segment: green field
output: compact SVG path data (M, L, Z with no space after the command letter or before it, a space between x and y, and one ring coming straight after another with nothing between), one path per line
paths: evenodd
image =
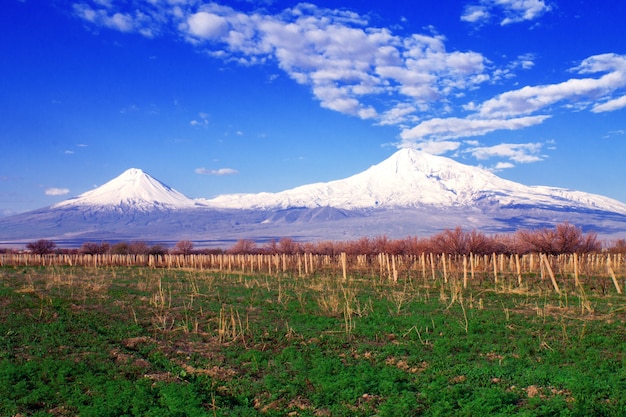
M549 279L528 274L519 287L517 279L481 280L464 289L459 276L402 276L396 281L368 274L329 276L321 272L312 275L210 272L205 270L128 267L0 266L0 415L13 416L402 416L511 416L617 416L626 414L626 301L606 278L585 277L580 287L561 281L561 294L556 293Z

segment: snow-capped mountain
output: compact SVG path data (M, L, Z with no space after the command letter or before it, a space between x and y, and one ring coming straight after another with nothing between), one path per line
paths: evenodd
M348 178L324 183L311 184L276 193L242 194L223 195L202 202L209 207L219 208L264 209L299 207L315 208L328 206L347 210L381 208L434 206L441 207L474 206L487 203L508 207L533 205L603 209L626 214L626 204L602 196L559 188L539 186L527 186L500 178L491 172L481 168L465 165L448 158L437 156L411 149L401 149L384 161Z
M260 241L287 236L301 240L346 240L366 236L386 235L391 238L401 238L411 235L428 235L459 226L488 233L512 232L520 228L550 227L566 221L598 234L602 238L626 238L626 204L606 197L583 192L543 186L528 186L503 179L484 169L461 164L450 159L403 148L384 161L360 173L341 180L305 185L277 193L231 194L209 199L190 199L138 169L130 169L102 186L52 206L0 219L0 244L22 243L42 238L54 240L60 244L74 246L88 240L106 241L135 240L174 242L181 239L191 239L203 246L227 247L239 239L254 239Z
M142 211L150 211L156 209L185 209L194 207L196 202L145 173L141 169L131 168L112 180L93 190L84 193L74 198L63 201L52 206L53 209L76 206L81 207L131 209Z

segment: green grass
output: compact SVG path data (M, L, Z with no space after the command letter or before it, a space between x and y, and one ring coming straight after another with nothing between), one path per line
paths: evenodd
M549 283L533 276L532 293L504 279L496 286L486 280L463 290L454 277L447 283L416 277L393 283L374 277L342 278L215 274L210 272L139 268L1 267L0 278L0 415L41 416L388 416L422 415L429 416L519 415L524 416L617 416L626 414L626 305L624 296L564 285L568 292L557 296Z

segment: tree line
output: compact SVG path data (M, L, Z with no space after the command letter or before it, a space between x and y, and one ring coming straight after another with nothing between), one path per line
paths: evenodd
M354 240L339 242L335 241L297 242L290 238L283 238L277 241L270 241L261 246L250 240L241 240L229 249L229 253L284 253L288 254L307 253L334 255L342 252L350 255L386 253L396 255L419 255L424 253L468 255L472 253L478 255L495 254L520 254L533 253L558 254L599 252L604 249L614 252L626 252L626 240L619 240L606 249L595 233L583 233L582 229L568 223L562 223L554 227L530 230L521 230L508 234L487 235L476 230L465 230L460 227L449 229L428 237L408 237L401 239L391 239L384 235L371 238L365 237Z
M331 241L299 242L289 237L274 239L261 243L248 239L238 240L232 247L225 249L197 249L191 240L179 240L172 249L160 244L150 245L144 241L119 242L112 244L105 242L85 242L79 248L71 249L58 248L54 241L43 239L26 244L26 248L30 253L39 254L64 253L135 255L194 254L217 254L221 253L240 254L288 254L309 253L325 255L344 253L352 255L374 255L380 253L399 255L418 255L423 253L450 254L466 255L472 253L477 255L494 254L508 254L543 253L548 254L589 253L604 250L614 253L626 253L626 239L620 239L605 248L595 233L584 233L581 228L568 223L561 223L552 228L528 229L519 230L513 233L489 235L475 230L465 230L460 227L445 230L432 236L420 238L411 236L400 239L392 239L385 236L367 237L346 241Z

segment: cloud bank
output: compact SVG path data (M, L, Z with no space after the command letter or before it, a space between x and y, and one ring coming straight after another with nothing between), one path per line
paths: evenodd
M461 20L473 24L485 24L494 19L499 19L501 27L509 24L535 20L547 12L551 10L550 6L545 4L544 0L482 0L478 3L474 3L466 6L464 13L461 17Z
M190 44L218 59L243 65L276 65L296 83L307 86L323 108L371 121L376 125L397 126L400 131L400 146L415 147L435 153L455 152L462 148L476 158L499 157L508 159L501 167L537 160L536 143L518 144L516 151L498 151L461 139L472 137L481 137L497 131L513 131L538 125L551 118L557 109L573 108L597 113L617 110L626 107L626 56L609 53L585 58L569 72L574 75L559 83L523 87L500 93L481 102L465 99L484 85L500 85L501 81L515 77L515 71L533 69L535 57L531 54L520 56L501 68L495 67L490 59L475 51L448 51L445 36L435 33L395 34L391 28L371 26L369 17L346 10L321 8L306 2L273 14L263 11L242 11L216 3L193 0L135 0L132 6L101 0L74 3L73 13L88 24L124 32L138 33L146 37L169 36ZM526 21L536 21L552 9L544 0L478 0L467 5L459 19L472 24L485 24L496 19L503 26ZM205 126L208 120L201 115L189 123L193 126ZM200 169L202 174L222 175L213 170Z

